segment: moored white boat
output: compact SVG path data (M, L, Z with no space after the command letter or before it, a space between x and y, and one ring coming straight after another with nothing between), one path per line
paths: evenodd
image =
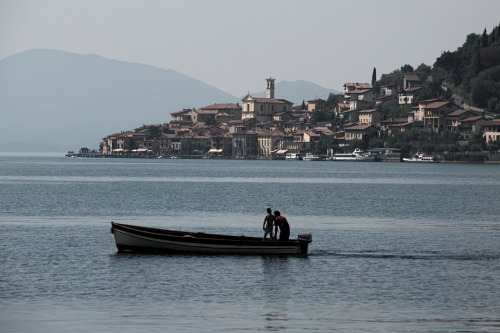
M334 154L331 160L336 161L375 161L376 159L376 155L374 155L367 153L363 151L358 148L357 148L351 153L342 153Z
M439 161L435 158L433 156L421 153L418 153L413 156L409 158L402 158L403 162L411 162L430 163L435 163Z
M293 239L286 241L263 240L261 237L255 237L237 236L168 230L123 224L112 222L111 232L113 233L118 251L146 252L161 253L183 253L206 254L247 254L280 255L307 254L308 250L308 245L312 242L312 238L311 234L300 234L297 239Z
M302 154L300 153L288 153L285 155L285 159L288 160L302 160L303 158Z
M317 155L315 155L311 153L306 153L306 154L303 159L305 161L319 161L320 159L321 158Z

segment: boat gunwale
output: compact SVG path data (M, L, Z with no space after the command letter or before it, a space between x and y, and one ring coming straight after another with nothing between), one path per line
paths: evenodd
M130 225L112 222L112 231L116 230L130 233L131 234L157 239L174 241L186 243L211 244L238 245L244 244L247 245L260 246L264 245L273 247L294 246L299 246L303 243L310 243L310 240L298 239L293 239L286 241L276 241L266 240L258 237L238 236L215 234L196 232L178 231L174 230L153 228L140 226Z

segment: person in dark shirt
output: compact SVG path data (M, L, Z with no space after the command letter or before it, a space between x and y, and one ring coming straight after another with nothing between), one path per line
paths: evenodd
M272 240L274 236L273 232L274 220L274 218L271 208L267 208L267 214L264 220L263 226L264 234L264 241L269 233L270 239Z
M282 241L287 241L289 240L290 232L290 228L289 224L287 220L283 215L282 217L279 211L275 211L274 214L274 222L275 226L279 227L280 232L279 236L279 240Z

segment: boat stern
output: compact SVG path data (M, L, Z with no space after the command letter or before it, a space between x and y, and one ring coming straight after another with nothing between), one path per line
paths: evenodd
M311 244L312 240L312 234L308 233L303 233L298 235L297 240L299 241L300 245L300 250L301 254L307 254L308 252L308 247L310 242Z

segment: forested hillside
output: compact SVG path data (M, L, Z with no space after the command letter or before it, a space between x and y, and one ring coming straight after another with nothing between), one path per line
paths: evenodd
M422 83L422 88L416 95L415 102L431 98L443 98L448 99L454 94L461 96L466 104L475 106L500 116L500 24L488 34L486 28L482 34L471 33L467 36L465 43L454 51L443 52L436 60L432 67L422 64L415 68L409 65L405 65L389 74L383 76L374 86L376 92L381 85L395 84L402 88L404 74L417 74Z
M466 103L487 109L487 111L500 114L500 24L488 34L485 28L483 35L475 34L469 34L466 39L466 42L454 52L444 52L436 61L432 71L433 79L439 83L443 83L449 87L453 92L464 97Z

